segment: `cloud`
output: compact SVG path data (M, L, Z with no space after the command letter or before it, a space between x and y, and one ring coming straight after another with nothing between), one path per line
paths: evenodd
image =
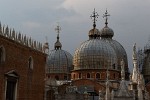
M41 26L40 23L29 21L28 22L24 22L23 25L25 27L29 29L41 28L39 27Z

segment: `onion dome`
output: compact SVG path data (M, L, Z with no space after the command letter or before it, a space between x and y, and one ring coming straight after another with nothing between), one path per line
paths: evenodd
M108 38L112 38L114 35L114 34L113 30L106 25L101 31L100 37L101 35L102 39L103 37L106 38L104 37Z
M100 33L102 34L100 35L102 40L103 40L110 44L113 48L117 56L117 60L118 66L117 64L118 69L122 70L121 69L121 63L120 63L122 59L124 60L125 64L125 71L128 72L128 66L127 55L125 50L123 46L117 41L112 39L112 38L114 35L114 33L112 29L108 27L108 21L107 23L108 18L106 17L111 16L107 13L107 9L105 13L105 14L102 16L106 18L105 27L101 29Z
M114 33L112 29L108 27L108 21L107 23L108 17L109 16L111 16L107 13L107 9L105 13L105 14L102 16L106 18L105 26L101 31L101 35L99 35L103 38L112 38L114 35Z
M59 34L60 28L61 27L57 26L56 31L58 32L57 39L57 40L54 46L54 50L50 50L48 57L48 68L47 73L69 73L70 70L72 66L72 58L73 58L71 54L70 53L66 51L61 49L62 45L59 40Z
M95 11L94 9L93 15L90 17L94 17L94 21L93 28L89 33L90 33L89 36L89 40L86 41L81 44L79 48L76 49L73 59L74 70L91 69L106 69L107 67L109 68L113 68L113 65L117 65L117 57L115 52L112 46L108 45L110 44L106 42L105 41L100 39L99 37L99 35L100 37L99 32L96 28L95 19L98 15L95 15Z

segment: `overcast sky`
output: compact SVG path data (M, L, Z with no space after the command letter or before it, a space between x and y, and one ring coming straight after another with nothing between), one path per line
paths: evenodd
M12 28L13 28L17 31L32 37L34 39L43 43L47 40L45 38L47 35L50 49L54 49L54 44L56 40L56 35L55 28L58 21L61 27L60 40L63 46L62 49L63 49L69 52L73 55L76 48L79 47L82 42L88 39L88 32L92 27L92 21L90 17L92 13L94 8L95 8L99 15L97 22L97 28L101 30L104 26L104 20L102 16L105 12L106 8L110 16L108 22L108 26L113 29L115 34L113 38L119 42L123 45L128 55L129 65L130 69L132 66L132 47L135 42L138 48L143 48L146 44L150 35L150 0L0 0L0 20L3 25L7 25Z

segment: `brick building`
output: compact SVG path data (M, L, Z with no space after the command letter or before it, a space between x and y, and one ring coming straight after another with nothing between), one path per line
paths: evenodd
M5 28L0 26L0 83L0 100L43 100L44 92L44 86L45 82L44 81L45 73L46 55L42 50L42 44L36 41L33 41L32 39L22 35L19 33L18 35L14 30L12 31L7 27Z

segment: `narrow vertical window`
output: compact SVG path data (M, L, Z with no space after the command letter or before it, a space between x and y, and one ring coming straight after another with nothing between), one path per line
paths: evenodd
M96 79L100 79L100 73L96 73Z
M5 50L3 46L0 46L0 63L4 62L5 60Z
M81 73L79 73L79 79L81 79Z
M74 73L73 75L73 79L75 79L76 78Z
M28 61L28 65L29 69L33 69L33 58L31 57L29 57Z
M90 73L87 73L87 78L91 78L91 77Z

